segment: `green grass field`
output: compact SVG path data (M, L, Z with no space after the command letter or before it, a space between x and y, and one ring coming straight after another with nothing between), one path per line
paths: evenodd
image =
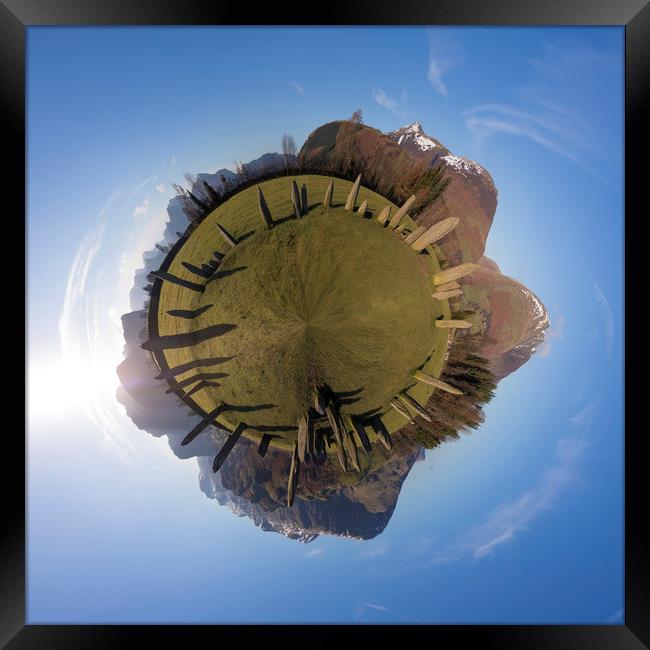
M388 405L395 394L404 390L423 406L434 389L411 378L416 368L439 377L447 348L447 331L434 327L436 317L450 318L448 302L431 299L431 275L440 269L432 248L419 256L402 241L400 235L381 226L375 218L381 209L391 203L362 185L355 206L367 199L369 208L363 217L342 208L353 184L335 178L331 210L320 205L330 178L312 175L279 178L260 183L275 224L271 230L265 228L259 214L256 186L247 188L216 209L201 222L173 259L168 272L200 285L205 282L183 266L184 261L199 267L210 260L214 250L224 254L217 279L208 283L203 295L165 280L162 285L157 316L159 335L164 336L200 330L215 324L235 325L228 332L188 347L163 350L166 363L172 368L198 358L233 357L218 365L189 370L174 377L179 383L199 373L217 372L225 376L214 379L220 386L206 386L190 396L201 409L210 413L221 400L234 406L217 419L231 430L241 420L250 426L274 427L273 445L290 450L300 415L313 403L313 386L326 384L342 399L341 412L352 416L377 411L391 433L407 422ZM291 179L307 185L309 212L299 220L294 217L290 197ZM207 305L213 305L193 320L167 314L169 310L195 310ZM220 224L240 242L232 249L221 237L215 225ZM255 440L260 434L250 428L243 434ZM415 228L414 222L406 216L406 233Z

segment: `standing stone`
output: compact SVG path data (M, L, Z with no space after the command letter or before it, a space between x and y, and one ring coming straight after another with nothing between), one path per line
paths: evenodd
M412 418L406 409L395 399L393 399L390 404L392 408L396 411L411 423L413 422Z
M241 421L227 439L215 458L213 465L213 472L216 473L224 463L227 457L239 439L242 433L247 427L247 425Z
M317 453L316 435L312 413L309 409L306 413L307 419L307 448L310 455L314 458L316 457Z
M308 206L307 187L304 182L301 186L301 211L302 215L306 215L308 211Z
M308 446L307 425L307 415L303 414L300 418L298 424L298 436L297 440L298 450L298 456L301 462L304 462L306 455Z
M433 283L437 286L453 281L472 273L480 268L480 265L473 263L464 263L457 266L441 271L433 276Z
M455 289L448 291L439 291L432 294L432 297L438 300L442 300L449 299L462 294L462 289Z
M294 212L296 218L301 218L302 212L301 202L299 190L295 180L292 181L291 196L291 200Z
M375 416L371 421L371 425L375 433L384 446L389 450L392 448L392 440L383 422L379 416Z
M358 436L364 450L369 454L371 453L372 447L363 425L358 418L352 416L351 420L354 428Z
M438 286L437 285L437 290L440 291L449 291L462 288L461 287L461 286L458 282L454 281L451 281Z
M385 206L381 211L377 217L377 221L378 220L380 224L385 225L388 220L390 213L391 209L390 206Z
M364 216L368 206L368 201L364 200L358 209L358 212L359 216Z
M257 188L258 192L258 204L260 215L264 223L268 229L273 228L273 222L271 214L260 187L258 184Z
M426 226L420 226L405 238L405 243L409 245L413 243L427 230Z
M435 320L436 327L441 328L469 329L473 326L471 322L464 320L456 320L452 319L448 320L445 319Z
M344 442L345 448L353 466L358 473L360 471L360 467L358 453L356 443L354 439L354 435L350 428L346 426L344 434Z
M354 183L347 198L345 206L345 210L349 211L353 209L355 205L360 186L361 174L359 174Z
M404 406L411 408L414 411L421 417L429 422L433 421L427 412L421 405L408 395L406 393L402 393L397 396Z
M260 443L258 447L258 453L260 457L265 457L269 446L273 436L269 434L263 434Z
M232 247L235 247L237 244L236 240L228 233L226 229L219 224L215 224L219 232L227 243Z
M331 207L331 203L333 191L333 180L330 180L326 190L322 205L325 207Z
M325 399L322 394L318 389L314 389L314 407L317 412L321 415L325 415L325 410L326 404Z
M336 415L332 407L329 404L325 409L326 414L333 433L335 438L340 437Z
M418 370L412 375L416 380L430 385L440 389L451 394L458 395L463 395L462 391L439 379Z
M399 209L391 219L389 223L389 228L394 229L398 226L401 220L413 204L416 199L415 195L411 195L403 205Z
M433 225L412 244L413 250L420 252L427 246L438 241L439 240L454 229L459 224L459 218L455 217L450 217L439 222Z
M337 455L340 465L344 472L348 472L349 468L342 441L338 441L340 440L335 437L334 442Z
M298 454L298 443L295 441L293 448L291 463L288 480L287 495L287 506L290 507L293 505L295 498L295 494L299 476L300 464L300 460Z

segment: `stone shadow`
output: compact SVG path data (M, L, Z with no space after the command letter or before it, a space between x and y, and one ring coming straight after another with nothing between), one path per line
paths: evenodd
M145 342L141 345L142 349L155 352L175 348L189 347L209 339L219 337L236 328L236 324L217 324L197 331L172 335L167 335L153 338Z
M221 271L216 272L210 277L206 283L206 285L209 284L215 280L223 278L244 270L247 269L247 266L239 266L241 267L236 267L232 269Z
M213 373L199 373L177 383L177 387L182 388L190 385L195 382L203 380L220 379L229 376L228 373L211 372ZM173 391L172 387L165 392L171 392Z
M229 356L227 357L215 357L200 359L196 359L191 361L174 367L164 371L155 377L155 379L162 379L175 376L189 370L199 367L203 367L222 364L236 357L234 356Z
M166 313L171 316L189 319L192 319L197 317L204 313L211 308L214 304L209 304L201 307L195 310L186 310L178 309L168 310Z

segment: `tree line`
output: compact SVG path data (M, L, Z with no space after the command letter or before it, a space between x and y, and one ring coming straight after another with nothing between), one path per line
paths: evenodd
M458 438L459 432L478 428L484 421L483 406L492 400L496 386L496 378L490 367L490 362L478 354L480 342L479 337L458 333L450 350L448 359L440 378L450 385L463 391L463 395L455 395L436 389L426 406L432 421L428 422L420 418L403 431L425 448L432 448L438 445L446 438Z

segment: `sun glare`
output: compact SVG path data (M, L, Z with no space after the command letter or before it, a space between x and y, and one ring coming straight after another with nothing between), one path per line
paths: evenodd
M114 391L117 381L115 370L107 364L90 363L86 365L79 363L55 362L36 364L30 367L28 378L28 411L30 420L39 420L64 419L71 414L81 411L83 407L99 397L105 390Z

